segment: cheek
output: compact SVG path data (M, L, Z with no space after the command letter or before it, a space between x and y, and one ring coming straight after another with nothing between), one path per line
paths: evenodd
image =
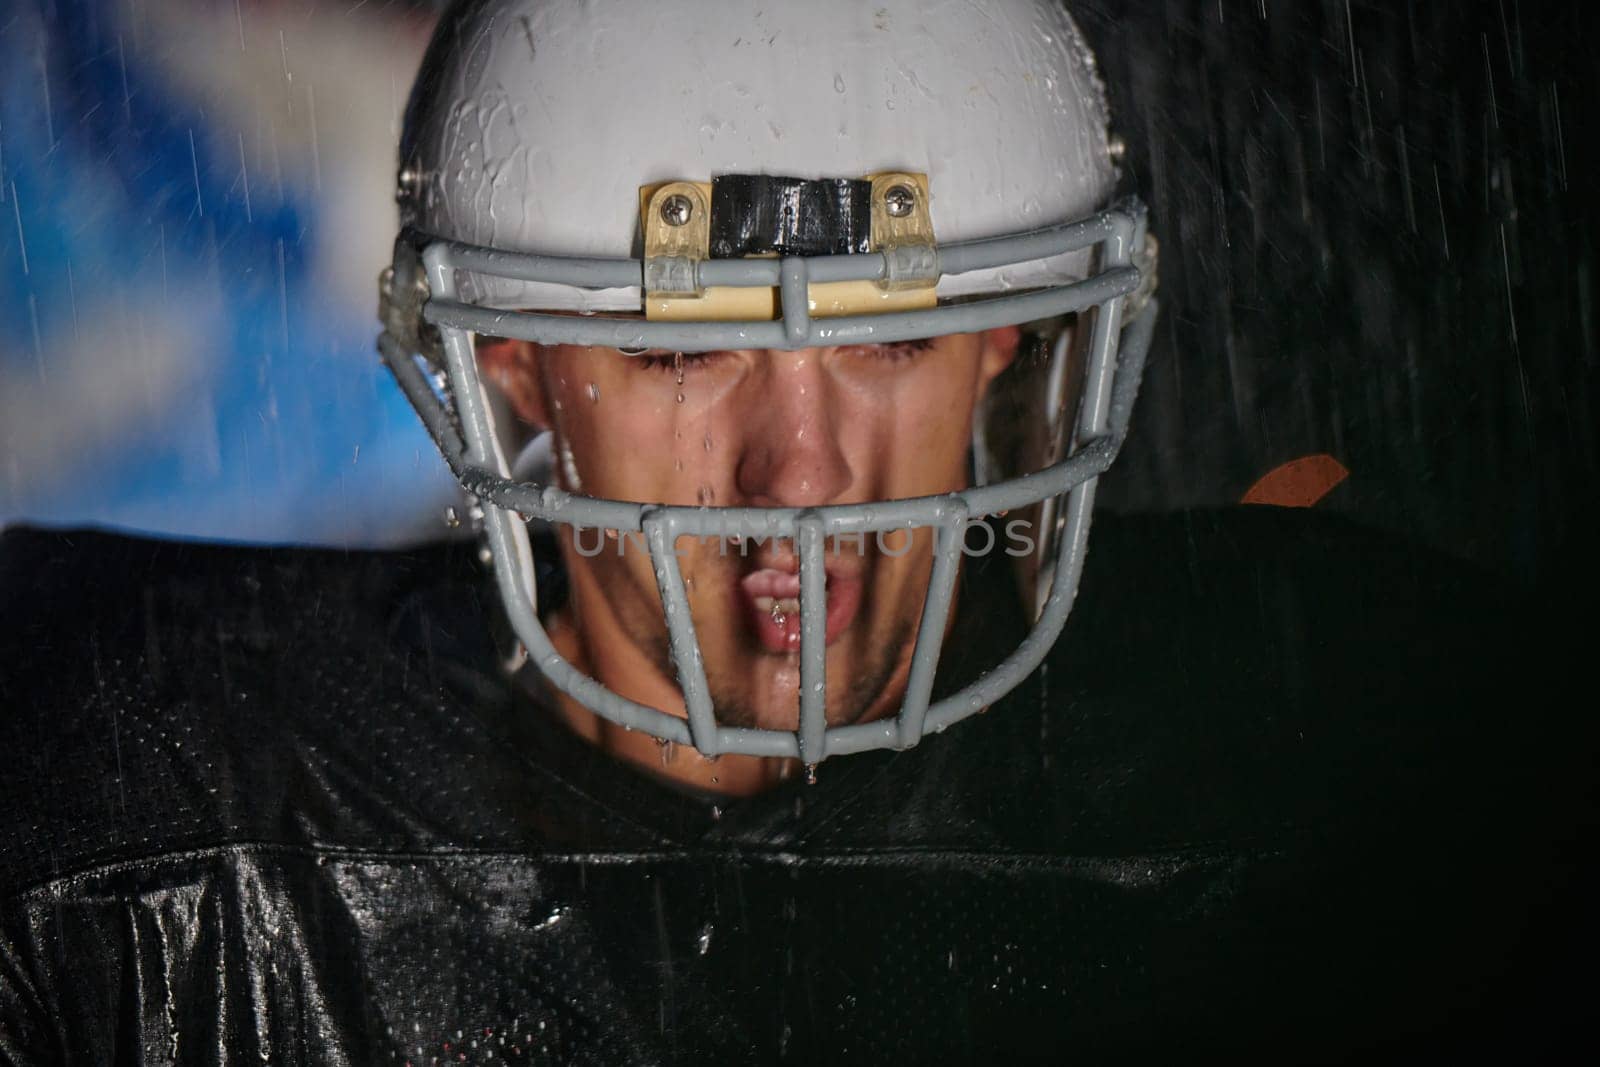
M548 412L556 438L557 466L567 487L592 495L612 495L601 485L603 473L618 466L609 452L614 449L628 450L629 442L616 428L632 424L618 410L623 406L606 367L583 349L563 348L549 355L543 382Z
M550 383L552 393L560 397L561 410L554 415L560 436L586 494L630 500L710 504L721 494L719 473L726 464L727 445L735 441L741 417L739 406L726 402L726 391L709 387L715 384L688 373L680 386L672 374L604 364L561 375Z
M852 410L841 425L851 454L863 465L857 469L874 471L887 496L917 495L960 488L965 481L973 405L976 394L976 358L961 354L931 353L914 366L894 374L876 388L855 391Z

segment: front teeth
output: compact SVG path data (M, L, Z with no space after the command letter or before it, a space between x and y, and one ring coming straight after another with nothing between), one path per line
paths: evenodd
M775 625L781 626L785 624L788 616L797 613L800 609L798 598L775 598L767 596L758 596L753 599L757 610L769 616Z

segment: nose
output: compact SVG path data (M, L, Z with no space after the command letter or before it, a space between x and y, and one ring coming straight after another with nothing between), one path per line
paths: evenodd
M852 484L852 472L838 441L838 397L831 387L820 350L807 349L791 352L772 351L762 354L760 372L747 379L749 406L736 478L741 495L753 506L806 507L823 505L840 497Z

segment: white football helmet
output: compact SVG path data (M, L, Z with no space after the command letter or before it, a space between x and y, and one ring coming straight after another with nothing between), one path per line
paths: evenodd
M443 15L413 91L403 134L398 190L403 228L381 286L379 347L464 487L479 502L500 595L528 655L549 682L604 718L702 751L797 757L813 765L832 754L913 744L1001 698L1039 664L1063 627L1080 575L1097 477L1112 463L1125 431L1153 321L1154 248L1137 201L1113 202L1118 156L1094 59L1066 11L1054 0L954 4L922 0L811 0L754 4L744 0L463 0ZM474 360L472 335L633 350L793 349L904 340L1033 323L1035 353L1009 372L1005 419L978 419L974 488L943 496L807 508L694 507L600 499L512 477L494 408ZM650 549L688 719L628 700L580 672L556 652L538 618L525 521L642 533ZM797 731L737 728L718 723L672 545L684 536L793 538L800 557L800 710ZM831 728L825 721L823 544L829 537L928 525L940 532L906 693L895 717ZM1034 631L1007 660L966 689L929 706L967 522L1033 507L1040 551L1026 572L1037 593ZM1016 432L1017 403L1032 407L1026 432Z

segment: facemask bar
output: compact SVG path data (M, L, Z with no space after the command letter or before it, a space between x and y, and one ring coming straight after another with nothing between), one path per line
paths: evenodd
M929 309L824 319L809 316L806 287L813 282L884 278L895 268L883 254L707 261L699 264L700 284L778 287L785 318L775 321L685 323L495 311L456 300L456 270L595 288L639 286L642 261L538 256L435 241L424 247L420 265L399 253L383 284L381 352L464 488L484 504L485 531L502 600L514 630L548 682L607 720L697 749L708 757L729 753L798 758L813 766L831 755L912 745L1004 697L1042 662L1067 620L1081 572L1097 479L1112 463L1126 432L1153 326L1153 301L1122 330L1123 304L1142 284L1133 256L1145 240L1144 208L1135 201L1083 220L1034 232L938 248L940 269L947 274L1019 263L1100 246L1101 270L1078 283ZM509 478L473 353L470 331L539 343L676 350L785 349L888 342L986 329L1084 311L1095 308L1087 374L1077 427L1078 447L1061 462L1040 471L942 496L802 509L652 505L588 497ZM658 585L688 720L627 699L579 671L555 650L537 615L525 522L529 516L577 527L643 533ZM792 539L797 547L801 588L800 719L797 731L720 726L716 721L675 548L679 537ZM902 706L894 718L834 727L826 726L825 549L829 539L922 527L936 529L933 566ZM936 704L929 703L968 521L1061 496L1069 496L1056 549L1053 585L1026 640L993 671ZM437 327L448 390L442 402L414 358L430 347L415 316ZM423 266L427 288L402 274Z

